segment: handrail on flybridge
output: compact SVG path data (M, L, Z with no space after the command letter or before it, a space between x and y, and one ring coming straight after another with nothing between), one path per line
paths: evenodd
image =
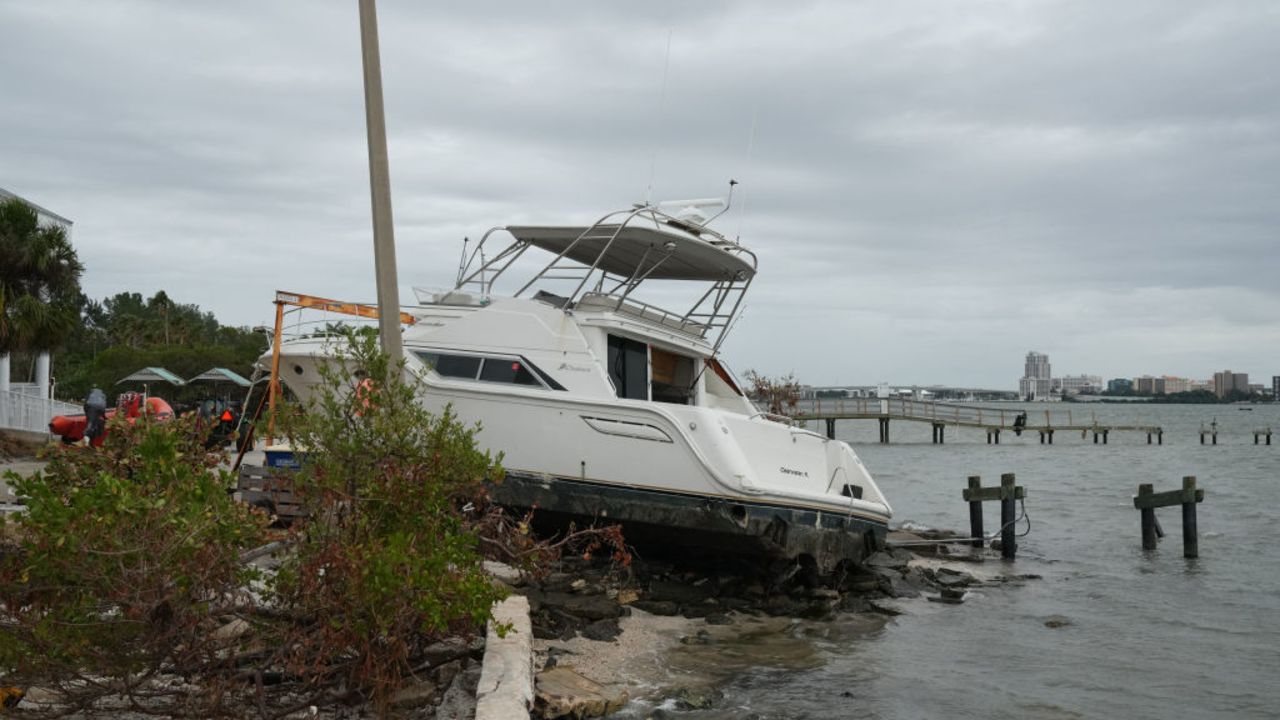
M491 293L494 283L532 246L552 252L556 255L514 293L517 298L543 281L576 281L571 294L558 300L565 309L577 307L585 298L592 297L592 307L613 305L612 310L653 320L658 315L674 318L661 323L706 340L713 330L719 330L712 354L719 348L742 303L757 266L754 253L693 219L673 216L651 205L640 204L607 214L588 227L513 226L490 228L462 262L454 289L475 288L483 295ZM674 313L629 299L637 287L648 280L685 280L711 283L709 288L686 313ZM515 240L489 259L483 249L497 231L507 231Z

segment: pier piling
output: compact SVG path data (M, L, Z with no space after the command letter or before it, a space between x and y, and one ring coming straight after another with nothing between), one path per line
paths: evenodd
M987 501L999 501L1001 505L1001 552L1003 558L1013 560L1016 553L1016 501L1025 499L1025 488L1015 485L1015 475L1011 473L1001 475L1001 486L982 488L980 476L969 476L967 488L963 491L962 498L970 504L971 538L978 538L970 542L976 547L982 546L984 535L981 503Z
M835 419L826 419L826 435L828 439L835 439Z
M1196 488L1196 478L1192 476L1183 477L1182 489L1178 490L1155 493L1151 484L1139 484L1138 493L1133 499L1134 506L1141 511L1142 542L1144 550L1156 549L1156 540L1164 534L1155 515L1156 508L1181 504L1184 553L1185 558L1198 558L1198 540L1197 503L1202 502L1204 497L1204 490Z
M1001 475L1001 553L1003 559L1014 560L1016 552L1016 535L1014 526L1016 518L1015 493L1015 476L1012 472Z
M971 546L979 548L983 547L983 539L984 535L982 501L977 497L981 484L980 476L969 476L968 485L972 498L969 503L970 515L970 528Z
M1155 550L1157 546L1157 539L1155 513L1154 507L1144 507L1140 509L1142 545L1144 550ZM1153 484L1139 484L1138 493L1138 498L1144 498L1153 494Z

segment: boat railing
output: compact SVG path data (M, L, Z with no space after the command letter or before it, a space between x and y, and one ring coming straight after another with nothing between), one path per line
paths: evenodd
M561 307L606 307L611 303L618 312L636 316L705 340L716 330L712 353L717 352L740 309L755 272L739 270L730 277L706 277L709 287L687 312L678 314L632 299L632 293L646 280L663 275L659 271L675 251L676 243L655 244L647 248L625 273L611 273L605 260L627 227L653 224L657 229L690 235L725 252L748 260L751 268L756 266L754 253L701 224L669 214L650 204L637 204L630 208L609 213L585 228L512 295L517 297L550 281L575 283L570 293L561 297ZM477 291L480 296L490 295L495 282L534 244L529 240L519 238L492 256L486 255L486 246L495 233L507 230L498 226L487 231L469 252L465 246L454 290L461 292ZM590 249L587 258L575 249Z
M609 310L659 324L664 327L684 333L697 338L705 338L710 326L690 320L686 317L637 300L604 293L588 292L575 304L575 309L585 310L600 309Z

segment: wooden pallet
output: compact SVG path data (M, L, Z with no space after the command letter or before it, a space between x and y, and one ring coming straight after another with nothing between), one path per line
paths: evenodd
M298 518L308 515L293 491L293 478L295 471L291 469L248 465L242 465L239 471L236 489L240 496L241 501L261 508L285 524L291 523Z

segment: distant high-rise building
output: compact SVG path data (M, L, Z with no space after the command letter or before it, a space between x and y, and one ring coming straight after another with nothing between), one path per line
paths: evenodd
M1024 375L1019 382L1019 394L1026 399L1041 399L1050 397L1052 386L1052 380L1051 369L1048 355L1032 351L1026 355L1024 371Z
M1126 378L1115 378L1107 381L1107 392L1110 394L1125 394L1133 391L1133 380Z
M1273 400L1280 402L1280 376L1272 376L1272 382Z
M1221 398L1234 391L1238 391L1247 393L1249 390L1248 373L1235 373L1229 370L1224 371L1214 374L1214 391L1217 396Z
M1132 380L1132 389L1134 393L1147 395L1156 394L1157 379L1146 374L1145 376L1137 377Z

